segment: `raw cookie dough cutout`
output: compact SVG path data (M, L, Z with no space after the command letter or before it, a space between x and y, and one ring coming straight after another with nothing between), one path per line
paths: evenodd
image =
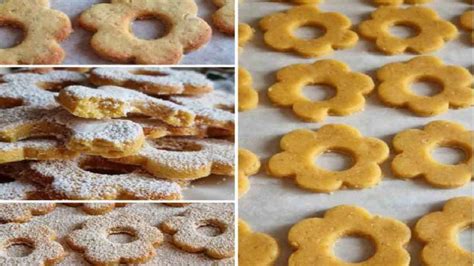
M61 48L60 43L68 37L72 31L71 22L66 14L49 8L49 1L45 0L5 0L0 6L0 26L9 26L21 29L24 33L24 38L19 44L13 47L4 49L0 49L0 64L8 64L12 65L25 64L58 64L62 62L65 56L65 51Z
M254 29L249 26L249 25L244 23L240 23L238 28L239 32L238 40L239 52L242 52L243 48L253 37L254 33Z
M56 233L48 227L44 225L35 224L29 223L31 224L12 224L0 225L0 248L3 251L14 245L30 246L31 253L25 256L9 256L3 252L0 255L0 260L3 265L54 265L62 260L67 255L62 245L58 242L56 242Z
M290 266L302 265L352 265L352 263L348 263L341 260L335 256L332 249L337 239L347 236L355 236L364 237L372 241L375 247L375 253L367 260L354 264L362 266L377 265L387 265L408 266L410 261L410 256L404 246L408 244L411 234L410 229L403 223L394 219L371 215L368 211L360 207L347 205L341 205L328 210L325 214L323 218L313 218L305 219L299 222L290 229L288 239L291 246L295 249L294 253L290 256L289 263Z
M397 177L407 179L422 176L430 184L436 187L445 188L451 188L460 187L469 183L473 176L474 166L473 160L474 148L473 142L474 136L474 132L466 129L460 124L448 121L436 121L428 123L423 129L410 129L400 132L394 137L393 144L396 155L391 165L393 173ZM459 149L464 153L465 159L457 164L453 165L449 165L437 162L431 157L431 152L438 147L447 147Z
M90 43L98 55L115 62L145 64L177 64L181 59L183 54L200 48L206 44L211 38L212 30L206 22L197 16L198 8L194 0L166 1L168 0L150 1L111 0L111 3L103 3L94 5L89 9L83 12L78 20L82 27L94 33ZM161 20L165 25L167 29L165 36L154 40L142 40L133 35L130 29L130 24L135 20L143 18L153 18Z
M238 193L239 197L243 196L248 191L250 186L249 183L249 176L255 174L259 171L261 165L260 160L255 154L250 151L246 149L240 148L238 154L239 158L238 159L239 163L238 170Z
M296 115L306 121L323 121L327 115L349 115L355 112L362 110L365 104L365 95L371 92L374 88L374 84L371 78L364 74L356 72L352 72L346 64L335 60L321 60L311 64L297 64L288 66L278 71L276 76L278 82L268 89L268 95L271 101L279 106L292 107ZM335 96L326 100L316 101L312 101L302 94L302 88L307 85L328 85L336 90Z
M444 65L440 59L432 56L420 56L412 59L406 62L391 63L384 66L377 71L377 77L381 82L378 88L378 94L381 101L390 106L401 107L405 107L418 115L425 116L431 116L447 112L450 107L455 108L466 108L474 105L474 93L471 87L473 80L472 76L468 70L462 67L450 65ZM433 83L442 86L441 90L430 96L418 95L411 91L410 86L416 82L424 82Z
M322 3L325 1L323 0L273 0L276 2L289 2L291 3L304 5L305 4L317 4Z
M471 43L474 43L474 10L469 10L471 11L467 11L461 16L460 21L461 26L467 30L471 31Z
M215 204L215 206L195 204L185 210L181 215L172 217L161 224L161 228L165 232L173 235L173 243L185 251L193 253L204 252L209 256L218 259L234 257L234 217L232 204ZM208 235L197 230L202 227L212 227L215 234Z
M252 231L250 227L246 222L239 218L238 230L239 236L239 265L244 266L253 266L262 265L269 266L274 264L279 254L279 248L277 243L275 239L270 236L266 234Z
M374 41L377 48L384 53L389 55L400 54L406 51L410 51L421 54L436 51L442 48L446 42L456 38L458 34L457 28L451 23L439 17L435 11L428 8L420 7L419 6L406 8L386 7L381 7L372 13L371 19L362 22L359 26L359 33L363 36ZM392 35L389 30L391 26L405 26L417 31L415 36L408 38L402 38Z
M239 67L239 80L238 85L239 111L245 111L250 110L256 108L258 104L259 98L257 91L253 87L253 82L251 74L243 67Z
M230 35L234 35L235 27L235 0L211 0L219 9L212 15L212 19L213 23L218 30L226 34Z
M405 3L406 4L423 4L432 2L432 0L373 0L374 3L378 5L390 5L397 6Z
M421 256L422 260L425 265L436 266L450 265L467 266L473 265L474 261L474 254L462 248L457 241L457 234L461 231L473 225L474 209L474 202L472 197L458 197L448 200L444 206L442 211L433 212L422 217L416 224L414 231L417 237L425 244L421 252Z
M145 263L156 255L156 248L164 241L164 237L160 230L150 225L138 217L125 214L117 214L92 218L88 220L83 224L82 228L73 232L67 236L67 243L74 249L84 253L85 259L89 262L96 265L107 265L134 264ZM132 237L134 241L127 243L116 243L109 240L108 236L115 234L126 234Z
M283 151L271 157L269 161L268 168L269 172L272 176L281 178L296 177L296 182L300 187L317 192L331 192L346 187L359 189L372 187L381 181L382 175L381 169L379 165L387 159L389 154L389 148L383 141L375 138L363 137L358 130L346 125L330 124L320 128L318 131L314 131L305 129L294 130L283 137L280 142L280 146ZM350 156L352 159L352 166L345 170L339 171L332 171L323 169L314 163L314 159L326 152L335 152Z
M33 216L43 215L47 214L51 212L55 209L56 205L55 203L11 203L7 204L0 204L0 223L23 223L27 222L31 220Z
M264 32L264 40L267 45L278 51L294 51L305 57L316 57L331 53L336 49L343 49L352 47L357 43L358 37L356 33L350 30L351 24L350 20L342 14L330 12L324 13L320 12L318 8L310 5L305 5L293 8L285 12L276 13L265 17L260 21L260 25ZM304 26L310 26L325 29L324 35L318 38L307 40L296 37L293 33L294 30Z

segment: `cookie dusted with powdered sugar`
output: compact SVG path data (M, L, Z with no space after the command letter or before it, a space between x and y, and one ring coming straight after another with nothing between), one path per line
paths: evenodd
M21 223L28 222L34 216L40 215L44 215L51 212L55 209L56 205L55 203L11 203L9 204L0 204L0 222L5 223Z

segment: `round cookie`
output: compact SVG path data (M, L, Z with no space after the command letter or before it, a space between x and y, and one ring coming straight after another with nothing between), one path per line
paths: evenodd
M181 215L172 217L160 224L163 231L173 235L173 243L182 249L189 252L195 253L200 252L204 252L209 256L218 259L234 257L234 223L233 204L221 204L206 205L202 204L194 204L187 208ZM210 236L199 233L196 229L204 226L210 226L218 229L219 233L217 236Z
M176 64L181 60L183 53L192 51L202 47L210 40L212 31L209 25L196 15L198 10L196 3L192 0L168 1L169 0L146 1L112 0L111 3L103 3L94 5L82 13L79 19L80 25L87 30L95 32L91 40L91 45L98 55L105 58L116 62L144 64ZM150 17L163 19L167 27L166 35L156 40L140 40L130 32L130 23L137 19Z
M218 30L229 35L234 35L235 27L235 0L211 0L219 9L212 15L212 19L213 23Z
M365 104L365 100L364 96L371 92L374 87L374 83L370 77L362 73L352 72L346 64L335 60L321 60L311 64L297 64L288 66L278 71L276 76L277 82L268 89L268 95L271 101L278 105L286 107L292 107L294 113L299 117L306 121L323 121L328 114L337 115L349 115L355 112L362 110ZM316 101L312 101L302 94L302 88L307 85L318 84L328 85L336 90L335 96L326 100Z
M460 124L449 121L433 121L426 125L422 130L418 129L409 129L401 132L396 135L393 140L393 146L396 154L392 162L391 167L393 172L396 177L407 179L414 178L422 176L428 183L436 187L445 188L451 188L460 187L469 183L473 176L474 168L473 158L474 150L474 145L472 141L474 138L474 132L466 129ZM461 149L465 154L466 158L461 162L455 165L447 165L434 161L430 153L436 148L439 147L451 147Z
M49 0L5 0L0 5L0 25L5 25L19 28L24 31L24 39L17 45L10 48L0 49L0 64L8 64L12 65L25 64L58 64L62 62L65 56L64 50L60 47L60 42L66 39L72 31L71 23L67 15L63 13L49 8Z
M471 11L466 11L460 18L460 22L461 26L467 30L471 31L471 42L474 43L474 10L469 10Z
M303 5L291 9L283 13L277 13L264 17L260 22L260 26L264 32L264 40L267 45L278 51L294 51L305 57L317 57L331 53L336 49L350 48L356 44L358 40L357 34L350 30L351 24L350 20L342 14L329 12L325 13L320 12L318 8L310 5ZM293 33L294 30L304 26L315 26L324 28L325 34L319 38L307 40L297 38Z
M257 91L253 87L253 82L251 74L243 67L239 67L238 95L239 99L238 103L239 107L239 111L245 111L250 110L256 108L258 104L259 98Z
M321 127L317 132L305 129L294 130L283 137L280 142L280 146L283 151L271 157L268 164L268 170L271 175L275 177L283 178L296 177L295 181L301 187L316 192L331 192L346 187L359 189L372 187L381 181L382 175L381 169L379 165L387 159L389 154L389 148L383 141L375 138L363 137L358 130L346 125L331 124ZM352 158L353 162L352 166L345 170L339 171L332 171L323 169L317 166L313 162L314 158L327 151L333 151L348 155Z
M462 248L457 241L457 233L463 229L472 226L474 214L474 201L472 197L457 197L447 201L442 210L425 215L416 224L414 230L417 237L425 244L421 252L421 256L422 260L425 265L436 266L448 265L469 266L474 263L474 254Z
M256 174L259 170L261 165L260 160L257 156L250 151L246 149L240 148L238 152L238 163L239 161L238 170L238 193L239 197L243 196L250 188L248 177L251 175Z
M79 230L73 232L67 236L67 243L74 249L83 252L86 260L95 265L111 265L143 263L148 261L156 255L155 248L163 242L164 237L160 230L150 225L136 216L118 214L92 218L86 221ZM120 232L134 236L134 241L124 244L111 242L106 238L111 234L119 234Z
M269 265L273 265L277 258L279 254L279 250L277 242L270 236L262 233L254 232L246 222L239 218L238 228L239 240L239 265L244 266Z
M432 56L420 56L412 59L406 62L391 63L384 66L377 71L377 77L381 81L377 90L380 100L387 105L397 107L405 107L418 115L425 116L432 116L447 112L450 107L455 108L466 108L474 105L474 93L470 86L474 79L468 70L460 66L444 65L442 61L436 57ZM410 85L418 81L423 81L434 82L442 86L442 90L431 96L426 96L418 95L411 91Z
M359 33L366 38L374 41L377 48L384 53L390 55L399 54L408 51L419 53L428 53L438 50L443 47L444 43L457 37L458 32L455 26L451 23L439 17L435 11L427 8L417 6L408 8L384 7L379 8L373 12L370 19L362 22L359 26ZM391 34L389 28L397 25L407 26L418 30L416 36L409 38L400 38Z
M33 173L31 178L35 181L45 186L50 192L50 196L58 199L83 200L173 200L182 198L181 188L177 183L165 180L161 180L139 169L125 165L114 163L99 157L82 156L74 160L49 161L35 162L30 165Z
M91 71L90 81L97 86L111 85L129 88L153 95L197 95L213 91L213 83L204 75L195 71L177 70L166 68L149 67L147 68L96 68Z
M348 265L353 263L341 262L333 253L332 248L336 240L345 236L358 236L370 238L375 247L375 254L367 260L356 264L361 266L380 265L387 265L408 266L410 262L410 255L404 247L409 242L411 233L409 228L403 223L394 219L376 216L372 215L364 209L359 207L347 205L341 205L328 210L325 214L323 218L313 218L305 219L299 222L291 228L288 237L289 243L295 250L289 259L288 266L305 265L313 265L317 266L334 265Z

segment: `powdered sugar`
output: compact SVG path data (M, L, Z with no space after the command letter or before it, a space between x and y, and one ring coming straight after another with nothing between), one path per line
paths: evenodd
M14 222L18 223L25 222L29 221L34 215L43 215L53 211L56 206L56 203L35 203L37 204L29 203L13 203L9 204L0 204L0 221L4 223Z
M63 147L62 143L60 141L47 139L34 139L30 140L27 140L15 142L9 143L11 142L0 142L0 152L5 152L23 149L34 149L40 151L40 152Z

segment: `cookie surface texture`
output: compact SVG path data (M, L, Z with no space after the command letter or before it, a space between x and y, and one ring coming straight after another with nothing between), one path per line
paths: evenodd
M377 71L377 77L381 82L377 90L380 99L384 103L390 106L399 107L405 107L416 114L422 116L432 116L447 112L449 108L466 108L474 105L474 93L471 87L474 79L468 70L460 66L446 65L439 59L433 56L420 56L405 62L401 62L391 63L384 66ZM417 82L425 82L439 85L443 88L434 95L427 96L423 95L418 95L410 89L411 85Z
M131 62L139 64L176 64L181 60L183 53L198 49L204 45L210 40L212 31L209 25L203 20L197 16L197 4L192 0L169 1L165 0L149 1L131 0L112 0L111 3L96 4L81 14L79 21L81 26L86 29L95 32L91 40L91 45L98 55L113 61L127 63ZM136 37L130 30L130 24L135 20L142 18L157 18L162 20L167 28L166 36L153 40L143 40Z
M375 247L375 253L367 260L357 263L357 265L366 266L386 265L395 266L408 266L410 261L410 255L404 247L410 239L411 233L409 227L397 220L373 215L364 209L356 206L345 205L341 205L328 210L325 214L323 218L313 218L305 219L299 222L290 229L288 239L290 244L296 251L291 255L288 263L290 266L303 265L316 265L320 266L331 265L349 265L353 263L347 263L334 256L333 249L336 240L348 236L355 236L364 237L371 240Z
M5 0L0 6L0 25L5 25L20 28L24 33L24 38L18 45L8 48L0 49L0 64L58 64L62 62L65 56L65 51L60 47L60 42L66 39L72 31L71 21L66 14L49 8L49 2L46 0Z
M425 215L417 222L414 230L417 237L425 244L421 253L421 258L425 265L436 266L448 265L469 266L474 263L474 254L466 250L460 246L457 240L457 233L472 226L474 214L474 201L472 197L459 197L448 200L442 210Z
M428 8L420 7L419 6L406 8L386 7L381 7L372 13L371 19L362 22L359 26L359 33L363 36L374 41L377 48L386 54L393 55L409 51L421 54L435 51L441 49L444 45L444 43L457 37L458 32L455 26L451 23L439 17L435 11ZM406 26L417 30L416 36L409 38L402 38L392 35L389 30L392 25Z
M259 98L257 91L253 87L253 81L251 75L245 68L239 67L239 84L238 89L239 107L239 111L245 111L250 110L256 108L258 104Z
M249 181L249 176L257 173L261 165L260 160L255 154L250 151L246 149L240 148L238 155L239 162L238 171L239 171L238 176L238 191L239 197L243 196L250 188Z
M358 37L356 33L350 30L351 24L350 20L342 14L329 12L325 13L319 11L316 7L309 5L304 5L293 8L286 12L272 14L263 18L260 22L260 26L264 32L264 40L267 45L276 50L281 51L294 51L305 57L316 57L331 53L336 49L350 48L356 44ZM292 32L302 26L313 26L323 28L325 31L324 35L318 38L307 40L296 37Z
M279 248L277 242L269 235L253 231L247 223L240 218L238 225L239 239L239 265L246 266L268 266L273 265L277 258L279 253Z
M235 30L235 0L211 0L219 9L212 15L212 19L213 23L218 30L229 35L233 35Z
M362 73L352 72L347 65L339 61L333 60L321 60L311 64L297 64L288 66L278 71L276 76L277 82L268 89L268 96L273 103L280 106L291 107L296 115L306 121L323 121L328 114L338 115L349 115L355 112L362 110L365 104L365 95L371 92L374 88L374 83L370 77ZM325 100L317 101L313 101L303 95L302 90L306 85L328 85L336 91L335 96Z
M273 176L283 178L295 177L298 185L303 188L311 190L315 192L331 192L339 189L343 186L359 189L372 187L379 183L382 177L381 169L379 165L388 158L389 152L388 146L381 140L375 138L363 137L358 130L347 125L329 124L316 131L304 129L294 130L283 137L280 142L280 146L283 151L271 157L268 166L269 173ZM332 171L321 168L314 163L314 159L325 152L335 152L350 156L352 159L352 166L345 170L339 171Z
M471 42L474 43L474 10L469 10L471 11L467 11L461 16L460 21L461 26L467 30L471 31Z
M393 144L396 154L392 162L391 167L393 172L396 177L407 179L422 176L430 184L436 187L445 188L449 188L460 187L469 183L473 176L474 168L473 160L474 146L472 141L474 138L474 132L466 129L460 124L448 121L436 121L428 123L423 129L409 129L401 132L396 135L393 140ZM437 147L446 147L459 149L464 153L465 159L454 165L445 164L435 161L431 154Z
M374 3L378 5L400 5L405 3L406 4L423 4L428 3L433 1L431 0L373 0Z
M84 252L84 256L87 261L96 265L113 265L137 263L144 263L148 261L156 254L155 247L159 246L165 238L158 228L154 227L137 217L125 214L117 214L115 215L101 216L87 220L80 229L73 232L67 237L68 244L74 249ZM128 234L134 237L134 241L127 243L116 243L107 239L110 234Z

